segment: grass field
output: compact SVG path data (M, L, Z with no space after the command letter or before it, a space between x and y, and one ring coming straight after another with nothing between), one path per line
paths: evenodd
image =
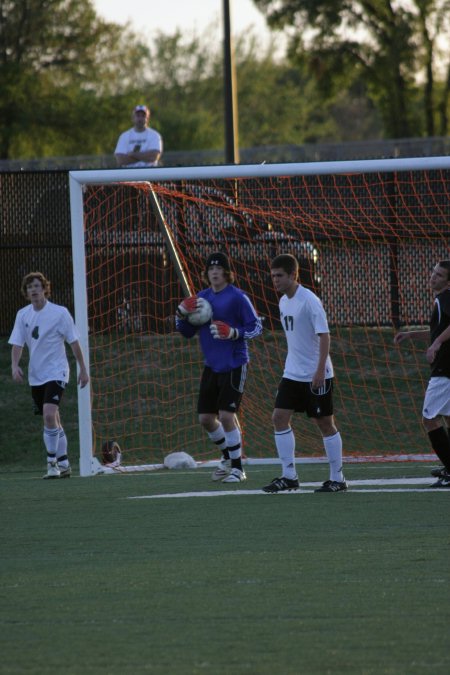
M249 466L247 482L236 487L212 483L207 469L82 478L60 481L41 481L42 472L4 466L0 476L2 508L0 674L135 675L146 673L170 675L281 674L442 674L450 672L448 641L449 611L448 520L450 491L427 491L428 480L401 484L397 479L428 478L430 465L420 463L348 464L345 474L351 485L347 494L313 494L314 485L328 477L326 464L300 465L301 493L268 496L258 490L278 472L274 467ZM201 491L216 496L188 496Z
M248 482L235 487L211 483L208 469L151 472L42 482L45 462L40 418L32 417L29 388L10 381L10 348L0 340L0 490L1 508L0 675L137 675L148 673L156 675L298 675L354 674L359 675L439 675L450 671L450 656L447 643L449 621L448 522L450 491L427 490L430 465L424 462L347 464L348 494L313 494L314 487L327 478L327 464L301 464L302 491L290 495L265 495L259 489L279 472L276 466L248 465ZM374 437L385 424L384 437L380 435L380 451L396 452L398 438L409 449L414 438L416 452L430 452L410 403L419 397L403 388L404 364L390 366L377 355L385 354L391 337L382 333L376 354L377 371L373 386L367 382L372 375L350 359L345 334L335 343L339 376L339 404L346 447L358 442L358 435L371 426ZM77 468L78 432L75 380L73 376L64 398L63 415L73 466ZM405 412L391 431L393 405ZM356 411L360 426L349 424ZM193 428L190 414L183 423ZM258 405L272 406L269 398Z

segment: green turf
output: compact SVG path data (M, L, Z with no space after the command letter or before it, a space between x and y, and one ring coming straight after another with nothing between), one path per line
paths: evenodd
M2 507L1 530L0 673L102 675L261 674L443 674L450 671L448 639L449 597L447 520L449 491L421 492L316 494L227 496L211 498L127 499L134 496L206 490L216 492L235 487L211 483L208 470L172 471L43 482L40 473L11 468L0 476ZM399 464L347 465L347 479L427 476L430 467L422 463ZM248 481L235 489L258 489L278 473L274 467L249 466ZM327 465L300 465L303 482L327 479Z

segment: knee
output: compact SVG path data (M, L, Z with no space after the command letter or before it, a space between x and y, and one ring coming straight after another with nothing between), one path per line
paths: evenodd
M275 431L282 431L287 429L290 425L291 415L285 411L280 409L274 409L272 416L272 421Z
M338 430L334 423L334 419L329 417L327 418L317 418L316 421L320 431L323 437L327 437L332 436L336 434Z
M45 413L44 411L43 418L44 426L49 429L58 427L57 426L57 420L55 415L51 413Z
M213 432L218 427L216 415L206 414L199 414L199 422L202 427L209 432Z
M227 411L219 411L219 420L223 427L225 431L231 431L237 427L235 414Z

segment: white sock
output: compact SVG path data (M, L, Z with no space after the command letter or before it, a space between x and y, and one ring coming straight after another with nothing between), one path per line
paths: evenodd
M47 451L47 463L52 463L56 462L56 458L58 446L59 438L59 428L48 428L44 427L43 436L44 443Z
M282 431L275 431L274 435L277 452L282 464L282 476L291 479L295 479L297 476L295 464L295 437L291 427Z
M56 456L59 468L66 469L69 467L69 462L67 454L67 449L68 445L67 442L67 438L63 429L62 426L59 430L59 441Z
M221 452L223 456L225 451L227 447L227 444L223 427L220 422L218 427L215 431L211 432L207 432L209 438L217 447Z
M330 480L335 481L342 482L344 481L342 455L342 440L339 432L338 432L332 436L324 437L323 442L326 454L328 459L330 470Z
M233 460L241 458L241 435L240 430L236 428L229 432L225 432L226 443L230 458Z

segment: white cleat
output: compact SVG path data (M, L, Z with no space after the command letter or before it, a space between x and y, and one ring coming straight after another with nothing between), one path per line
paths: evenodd
M221 481L230 474L231 470L231 459L222 459L218 464L211 476L212 481Z
M43 477L43 479L59 479L60 477L60 471L57 466L56 462L54 463L49 463L48 466L47 472Z
M236 483L245 481L247 478L245 472L241 470L236 468L232 468L228 476L227 476L221 481L224 483Z

